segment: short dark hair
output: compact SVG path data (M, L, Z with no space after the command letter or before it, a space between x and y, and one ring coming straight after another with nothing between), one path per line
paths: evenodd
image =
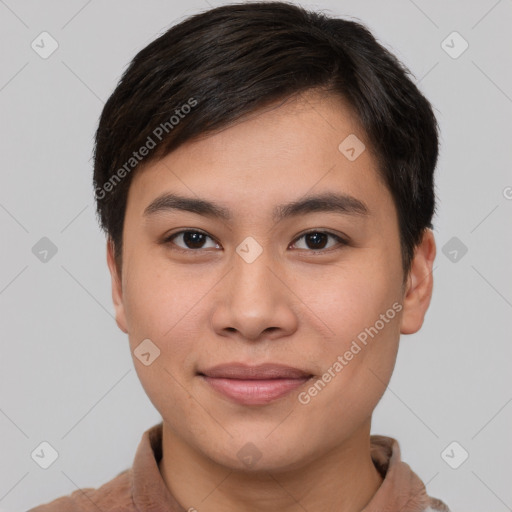
M435 209L434 172L438 156L438 126L431 105L409 77L411 73L396 57L380 44L363 24L310 11L292 3L273 1L224 5L190 17L172 27L144 48L134 57L103 109L95 137L93 186L95 190L99 223L114 244L116 264L121 268L122 236L128 192L134 169L138 171L150 162L163 157L185 142L223 128L260 108L316 88L344 99L356 114L377 161L379 174L390 191L398 213L404 280L408 273L415 248L421 241L425 229L430 228Z

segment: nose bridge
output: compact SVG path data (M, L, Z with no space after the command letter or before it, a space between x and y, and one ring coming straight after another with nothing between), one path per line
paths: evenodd
M248 237L236 248L236 252L233 256L233 270L231 278L233 287L231 291L238 300L243 300L247 299L258 300L258 296L264 296L264 302L270 305L272 298L271 288L275 284L272 279L273 275L269 267L272 267L273 259L269 248L265 248L252 237ZM250 303L245 305L246 308Z

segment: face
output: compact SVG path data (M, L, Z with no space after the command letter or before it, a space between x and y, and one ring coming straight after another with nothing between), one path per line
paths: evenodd
M247 468L247 454L263 469L293 468L347 445L365 428L392 375L400 334L419 330L430 299L434 245L430 234L419 248L404 290L397 213L391 196L377 172L376 161L355 118L345 104L335 97L309 94L260 112L208 137L188 143L136 174L130 187L125 218L122 277L118 281L110 245L108 249L117 324L128 336L136 370L147 394L175 439L219 464L232 468ZM252 368L261 365L284 365L295 370L271 367ZM161 197L174 194L174 201ZM176 201L176 195L191 201ZM229 368L213 370L219 364Z

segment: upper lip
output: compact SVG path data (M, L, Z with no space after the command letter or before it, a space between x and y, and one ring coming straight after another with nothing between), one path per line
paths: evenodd
M280 379L295 379L311 377L312 374L296 368L280 364L267 363L253 366L241 363L225 363L198 372L199 374L214 378L243 379Z

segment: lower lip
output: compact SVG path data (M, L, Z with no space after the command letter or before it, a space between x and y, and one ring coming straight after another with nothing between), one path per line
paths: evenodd
M223 378L213 378L206 376L201 376L213 389L217 391L236 402L247 405L260 405L265 404L287 395L301 386L310 379L310 377L287 379L243 380Z

